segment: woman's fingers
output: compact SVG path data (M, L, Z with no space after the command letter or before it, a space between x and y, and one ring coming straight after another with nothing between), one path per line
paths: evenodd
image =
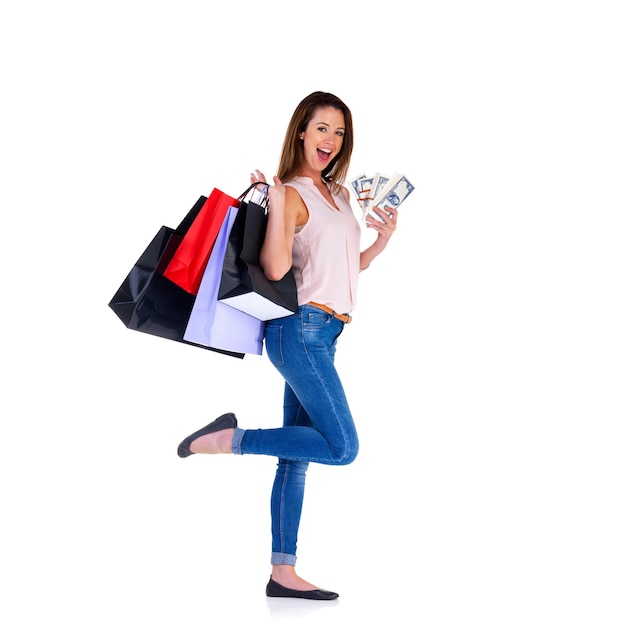
M250 182L253 183L259 182L266 183L266 179L264 174L259 170L257 168L250 176Z

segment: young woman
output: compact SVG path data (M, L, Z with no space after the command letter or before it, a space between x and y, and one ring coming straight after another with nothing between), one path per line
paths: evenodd
M299 577L295 572L297 538L304 493L305 477L309 462L344 466L354 460L358 451L357 433L342 384L334 365L337 341L356 304L358 276L386 246L396 227L397 212L392 209L377 212L380 218L367 217L367 225L378 233L372 245L360 252L361 228L350 205L349 191L344 187L353 148L352 115L347 106L335 95L318 91L307 96L297 106L288 125L277 174L268 190L269 202L268 226L260 261L267 278L278 281L292 267L298 290L299 309L295 314L266 322L265 346L268 357L285 380L283 426L279 428L248 430L240 429L234 414L228 413L183 440L178 449L179 455L224 453L270 455L279 459L271 497L272 539L271 576L265 590L268 596L331 600L339 594L318 587ZM265 176L258 169L251 176L251 182L266 182Z

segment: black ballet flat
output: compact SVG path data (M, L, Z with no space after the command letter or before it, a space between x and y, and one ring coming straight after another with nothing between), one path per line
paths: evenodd
M287 588L277 583L270 578L270 579L266 587L266 595L269 597L296 598L315 600L333 600L338 598L340 594L322 589L318 589L307 591L301 591Z
M190 450L190 445L198 438L204 435L230 428L237 428L237 421L235 415L232 413L226 413L219 417L211 423L190 435L181 442L178 447L178 457L185 458L195 453Z

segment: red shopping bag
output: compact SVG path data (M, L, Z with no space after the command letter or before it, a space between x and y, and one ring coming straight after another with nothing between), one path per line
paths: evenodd
M163 273L164 276L189 293L197 295L204 271L218 234L230 206L239 206L238 200L215 188L206 200L199 213L187 231L176 251Z

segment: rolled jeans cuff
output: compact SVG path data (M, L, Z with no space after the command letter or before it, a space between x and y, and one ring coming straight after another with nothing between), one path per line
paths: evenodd
M289 554L276 552L272 552L271 559L271 565L286 565L295 566L297 558L296 555Z
M233 436L232 445L232 454L242 455L243 453L241 449L241 445L243 437L246 431L237 427L236 428Z

